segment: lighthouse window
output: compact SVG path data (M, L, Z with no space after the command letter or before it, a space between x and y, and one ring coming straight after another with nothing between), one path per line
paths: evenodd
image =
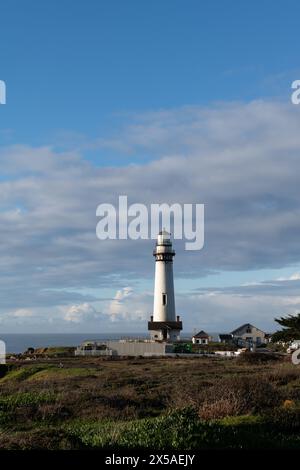
M162 301L164 307L167 303L167 294L163 293L162 296Z

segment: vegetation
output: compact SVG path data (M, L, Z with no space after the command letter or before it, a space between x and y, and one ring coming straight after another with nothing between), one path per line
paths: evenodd
M11 357L16 356L20 358L24 358L32 355L32 356L41 358L44 357L73 357L74 355L75 347L67 347L61 346L63 347L51 347L39 348L33 349L35 348L30 347L22 354L13 355L12 353Z
M278 323L285 328L276 332L272 336L272 343L281 342L288 342L300 339L300 312L296 315L289 315L286 317L281 317L274 320Z
M134 358L125 360L108 358L60 358L26 361L8 365L0 382L0 449L75 449L120 448L190 449L211 448L300 448L300 368L291 364L287 356L248 353L237 358L227 359L202 357L198 358ZM262 361L262 356L270 359Z

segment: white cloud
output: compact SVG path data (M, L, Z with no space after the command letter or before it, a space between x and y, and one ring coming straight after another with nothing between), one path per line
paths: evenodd
M96 145L129 151L132 158L136 157L136 163L118 168L96 166L74 152L56 152L49 147L33 148L26 146L15 146L0 149L0 171L3 176L0 182L0 250L2 273L0 277L0 309L2 313L24 309L40 311L42 315L63 305L75 307L67 315L67 323L75 323L78 319L91 318L94 312L84 314L75 306L89 304L97 300L77 293L78 289L113 288L120 291L121 284L135 286L135 281L153 278L152 241L98 241L95 234L97 220L95 215L96 207L102 202L117 203L119 194L128 194L128 203L175 202L206 203L205 246L201 252L184 252L181 242L176 243L175 277L199 277L220 270L248 270L264 268L279 268L300 262L299 240L300 224L300 195L298 189L298 176L300 172L300 109L290 105L257 101L248 104L238 103L215 106L211 108L191 107L155 112L126 119L127 124L114 136L100 139ZM115 298L106 309L107 318L147 318L152 309L151 296L142 298L134 291L127 293L121 290L120 298ZM270 320L273 316L274 308L265 306L262 315ZM249 306L255 289L267 286L249 286L248 297ZM138 157L147 154L152 161L140 165ZM282 309L275 288L271 293ZM211 302L206 308L214 309Z
M287 277L280 277L279 276L278 281L283 281L296 280L300 280L300 272L295 272L297 273L293 273L291 276Z
M146 319L147 317L149 299L147 294L141 294L135 293L131 287L126 287L122 289L117 291L114 298L110 303L106 311L107 314L112 321L115 321L119 319L125 319L131 321L137 320L141 321Z
M18 309L15 311L10 313L10 314L12 317L21 318L26 318L35 316L33 311L29 309L24 308L22 309Z
M64 309L65 311L64 316L64 320L68 322L77 323L81 323L93 319L98 318L99 314L94 307L88 303L85 303L77 305L73 305Z

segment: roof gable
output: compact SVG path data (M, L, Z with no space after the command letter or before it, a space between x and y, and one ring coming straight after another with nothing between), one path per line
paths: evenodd
M193 334L193 338L209 338L209 336L205 331L201 330L201 331L194 335Z
M254 328L258 331L259 331L265 334L265 332L264 331L249 323L245 323L230 333L234 335L240 333L250 327L251 329Z

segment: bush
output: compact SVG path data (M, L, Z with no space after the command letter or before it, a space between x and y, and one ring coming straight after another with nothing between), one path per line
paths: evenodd
M42 370L44 370L44 366L29 366L25 367L14 367L6 373L6 374L0 382L4 383L11 380L14 381L19 382L25 380L34 375Z
M231 417L207 422L199 420L194 411L189 408L155 418L149 419L136 420L126 423L103 422L85 424L77 422L67 428L68 441L78 448L124 449L182 449L186 450L197 449L274 448L287 447L299 447L299 439L297 434L281 433L283 427L279 430L273 425L272 417L267 418L247 415L236 417Z
M203 392L204 398L199 407L199 416L204 420L222 418L226 416L253 413L258 413L278 405L281 400L281 393L270 383L255 376L251 378L247 377L234 377L222 380L217 383Z
M112 422L108 422L84 424L75 423L70 427L68 427L70 435L73 440L77 440L83 445L89 448L114 448L118 447L133 448L153 448L158 449L175 448L191 448L198 422L198 416L192 408L187 409L173 412L156 418L151 418L118 423Z
M282 360L282 356L278 354L274 353L265 353L245 352L241 354L237 357L237 362L243 364L260 364L268 362L274 362Z
M4 377L9 370L10 368L10 366L6 364L0 364L0 378Z
M47 403L55 401L56 397L54 393L48 392L42 392L36 393L26 392L17 393L12 395L0 397L0 410L4 411L8 411L13 410L19 407L36 406L43 403Z
M268 411L264 416L265 422L271 426L269 427L275 428L277 432L299 433L300 429L300 409L295 407L287 408L283 406L282 407L278 407Z

